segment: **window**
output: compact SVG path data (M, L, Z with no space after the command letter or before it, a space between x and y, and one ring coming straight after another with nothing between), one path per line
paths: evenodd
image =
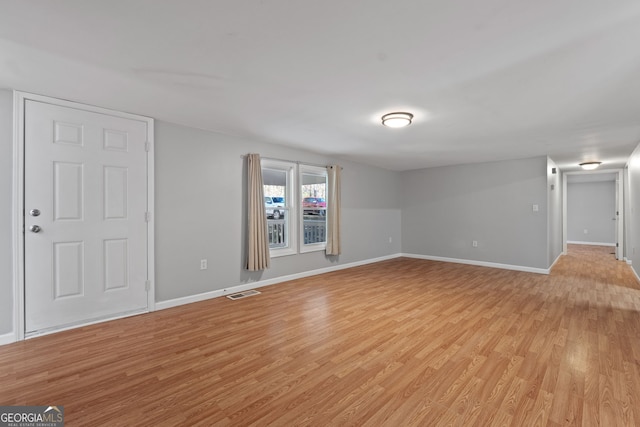
M267 218L267 228L270 253L271 257L275 257L322 250L326 249L327 201L327 193L328 185L326 168L262 158L262 171L265 211Z
M307 252L325 249L326 245L327 181L327 172L325 168L305 165L299 165L299 172L300 204L300 228L301 232L300 241L300 252Z
M296 233L295 220L297 211L294 196L294 179L295 163L262 159L263 186L265 201L265 210L267 217L267 225L269 244L271 257L295 254Z

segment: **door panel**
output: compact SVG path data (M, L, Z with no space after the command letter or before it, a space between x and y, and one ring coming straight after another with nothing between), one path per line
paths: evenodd
M82 296L84 293L84 244L80 240L79 242L53 242L53 300L59 300L65 297L74 296Z
M82 220L83 206L83 164L79 163L69 163L53 161L53 209L55 221L72 220Z
M25 328L27 333L58 328L137 311L144 311L147 307L147 224L145 218L147 207L147 153L144 148L147 138L147 122L139 121L31 100L25 102L25 311ZM30 214L33 208L41 211L37 217ZM32 231L33 225L41 228Z

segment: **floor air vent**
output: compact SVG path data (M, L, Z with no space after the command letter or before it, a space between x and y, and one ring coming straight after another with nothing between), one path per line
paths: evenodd
M234 300L240 299L255 295L260 294L260 292L255 290L249 290L238 293L232 294L227 296L227 298Z

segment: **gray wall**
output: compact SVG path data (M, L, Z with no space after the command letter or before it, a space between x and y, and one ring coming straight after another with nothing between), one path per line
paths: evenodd
M405 253L498 263L537 268L547 268L549 264L547 230L547 157L537 157L527 159L433 168L405 172L401 174L402 200L402 248ZM532 207L536 203L540 209L534 213ZM472 240L478 241L478 248L472 247Z
M553 263L562 252L563 246L562 223L563 219L562 212L562 187L560 177L560 170L552 159L548 158L547 165L547 180L548 202L548 264L552 265ZM552 173L555 167L556 173Z
M337 161L329 157L156 121L155 174L156 301L162 301L207 292L262 279L266 279L399 253L401 243L399 193L399 173L355 163ZM343 211L343 254L338 257L325 257L324 251L274 258L270 269L263 273L249 273L244 270L244 200L245 162L240 156L250 152L257 152L264 156L320 164L339 163L344 166L342 191ZM0 207L0 335L13 331L12 217L13 142L12 137L12 92L0 90L0 197L3 201ZM199 270L199 263L204 257L209 260L207 270Z
M156 213L156 301L163 301L221 289L245 283L394 254L400 252L401 233L400 228L399 173L354 163L339 162L329 157L156 121L155 185ZM250 152L258 152L260 156L319 164L339 163L344 167L342 187L343 216L342 221L343 253L338 257L326 257L323 251L273 258L269 270L252 274L244 270L245 214L245 160L240 157ZM208 270L199 270L200 259L208 259Z
M165 301L231 287L236 285L404 252L414 254L490 262L546 269L561 251L561 188L558 174L552 175L553 161L545 157L425 169L400 173L355 163L337 161L330 157L157 121L155 151L156 301ZM241 155L258 151L262 156L318 164L339 163L343 165L343 254L339 257L326 257L322 251L274 258L271 269L260 273L250 273L244 270L245 162ZM0 197L5 202L0 205L0 293L0 335L12 331L13 296L12 273L12 96L10 91L0 91ZM630 249L637 247L640 237L634 230L640 230L640 201L631 199L629 210ZM640 154L635 152L635 163L629 167L629 193L640 190ZM209 270L199 270L199 260L208 258ZM477 249L471 246L473 239L479 242ZM532 204L538 204L538 212L533 212Z
M0 90L0 201L0 257L0 335L12 332L13 326L13 271L12 267L13 261L12 227L13 179L13 99L12 92L8 90Z
M572 242L590 242L612 244L616 243L615 227L616 223L611 219L615 217L615 181L604 181L602 182L576 182L567 184L567 241ZM589 233L584 233L585 228Z

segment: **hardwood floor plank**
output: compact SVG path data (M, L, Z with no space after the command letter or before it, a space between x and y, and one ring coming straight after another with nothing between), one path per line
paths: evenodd
M637 425L640 421L640 286L629 266L612 258L609 248L570 245L570 252L560 259L549 276L465 265L401 258L284 283L261 289L261 295L237 301L220 298L54 334L0 347L0 405L64 404L67 426L95 425L318 426L334 425L403 426Z

